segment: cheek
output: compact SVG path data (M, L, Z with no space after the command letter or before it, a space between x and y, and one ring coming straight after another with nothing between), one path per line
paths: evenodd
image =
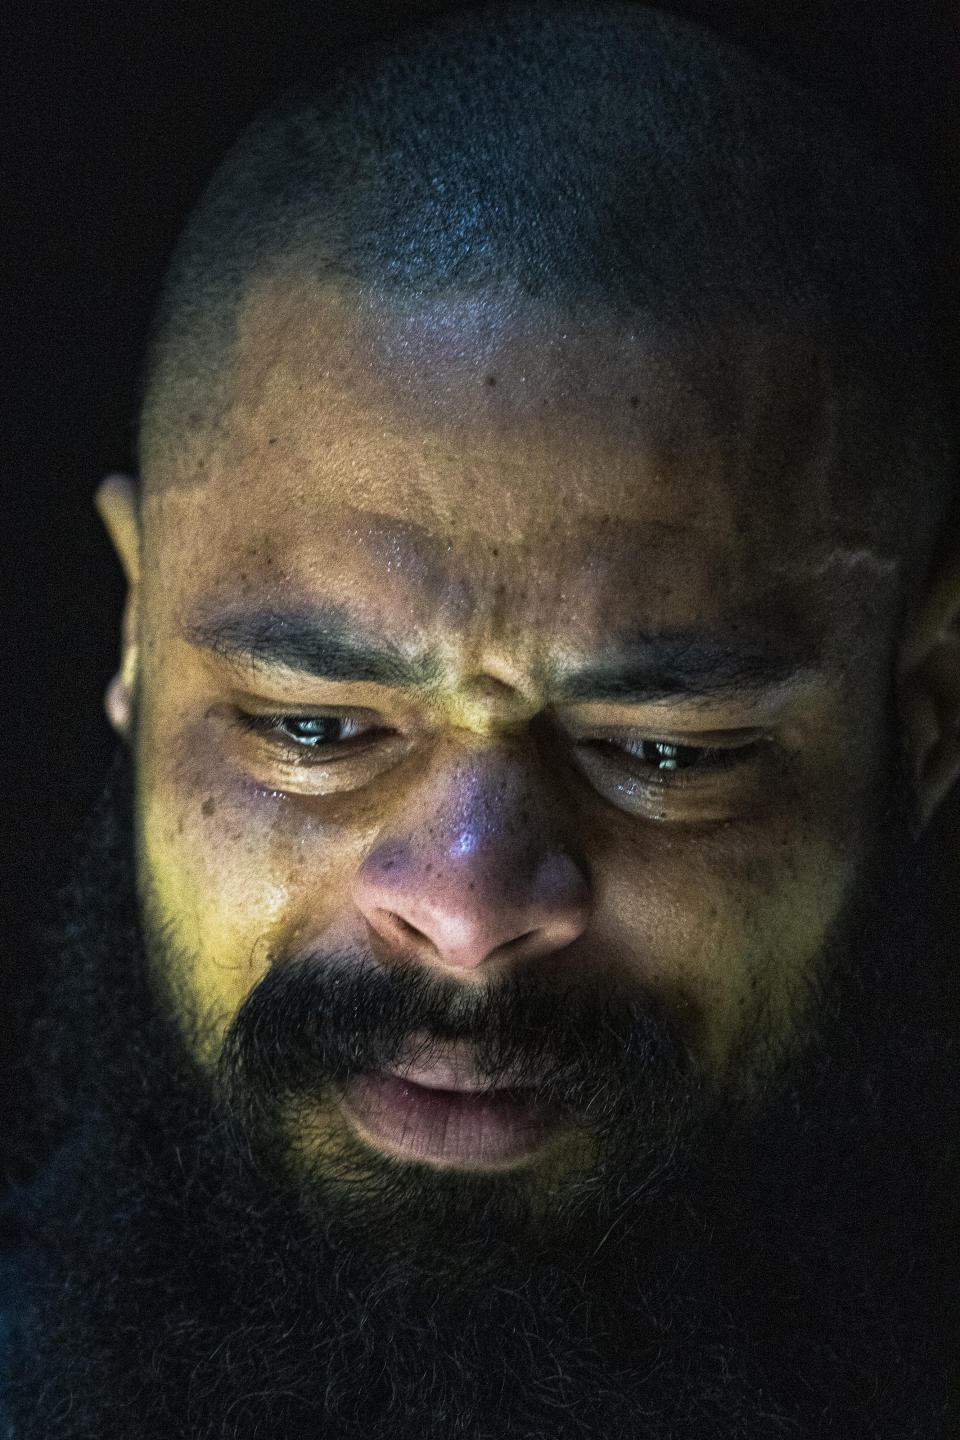
M856 866L830 834L782 821L748 829L731 825L686 836L644 833L610 858L603 898L633 978L658 999L690 1045L713 1072L721 1068L748 1031L760 1023L763 1041L782 1053L800 1033L819 962L855 879Z
M140 866L153 922L165 926L164 958L178 969L177 980L221 1034L245 998L277 956L290 953L308 913L313 931L322 932L345 901L364 843L356 830L320 819L296 798L258 787L219 757L178 751L168 764L153 761L140 785Z

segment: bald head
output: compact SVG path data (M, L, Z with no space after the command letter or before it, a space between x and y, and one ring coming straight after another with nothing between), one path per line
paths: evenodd
M492 298L499 312L531 304L579 323L670 335L702 378L712 368L722 390L725 365L745 334L762 334L771 353L804 353L812 394L829 396L837 475L847 505L869 509L880 541L912 537L925 552L942 519L950 483L944 407L931 340L923 244L910 195L864 153L842 121L754 59L696 26L637 6L606 4L587 8L549 5L490 7L407 33L399 42L347 57L288 92L243 135L208 188L182 239L166 282L146 371L140 452L148 484L187 422L200 426L222 406L246 302L274 274L315 282L390 323L451 301L458 316L473 296Z

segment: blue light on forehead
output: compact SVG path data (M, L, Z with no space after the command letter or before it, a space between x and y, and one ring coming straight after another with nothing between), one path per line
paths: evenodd
M460 834L456 841L450 848L450 854L471 854L476 849L477 843L477 839L475 833L468 830L464 830Z

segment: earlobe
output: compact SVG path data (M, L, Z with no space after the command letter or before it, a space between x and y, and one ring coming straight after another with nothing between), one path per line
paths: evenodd
M96 507L112 541L128 582L128 590L122 622L122 647L120 667L106 689L104 700L105 713L112 728L124 739L128 737L133 715L133 698L136 690L139 655L138 639L139 627L140 531L136 485L130 477L110 474L100 485L95 496Z
M111 726L124 740L128 737L133 714L133 696L135 687L137 658L135 651L125 650L121 667L108 684L104 697L104 710Z

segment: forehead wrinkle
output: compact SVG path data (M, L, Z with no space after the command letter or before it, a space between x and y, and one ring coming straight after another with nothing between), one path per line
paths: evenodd
M578 415L572 418L571 447L560 444L561 476L541 464L531 483L523 454L513 457L504 436L491 455L469 449L468 436L425 435L407 416L391 417L391 444L383 448L383 415L368 408L347 425L336 412L319 439L313 432L313 400L304 401L290 374L285 382L290 417L299 423L303 442L314 442L318 474L304 477L311 455L285 456L284 442L262 452L273 468L273 485L264 485L256 436L248 430L237 446L242 469L222 463L220 486L231 486L228 500L214 494L212 502L234 512L236 535L253 503L297 563L309 565L313 506L331 505L339 515L357 519L352 533L374 555L384 574L414 580L430 599L456 612L482 603L489 581L512 583L503 553L495 566L486 553L497 547L517 556L516 576L528 573L542 536L549 539L548 562L554 567L574 561L588 568L630 563L651 571L655 585L665 582L665 551L673 564L694 568L727 567L780 569L778 547L787 570L794 569L799 548L809 557L812 542L829 531L830 514L810 515L810 491L823 491L824 450L834 446L836 407L818 410L823 441L804 427L805 474L795 486L765 484L776 477L733 455L748 443L734 423L721 424L724 399L709 401L710 364L705 364L689 396L707 401L687 408L671 401L677 437L693 441L699 454L659 454L634 432L631 451L624 451L608 428L605 448L595 449ZM747 359L729 380L744 404L727 397L727 422L742 418L752 431L763 408L781 407L775 395L750 396ZM319 474L329 434L340 435L336 474ZM268 401L278 399L275 385L253 403L263 425L274 427ZM623 519L640 501L648 512L642 523ZM357 491L371 502L369 510L347 503ZM734 445L715 443L720 429L732 430ZM782 522L785 501L795 528ZM770 351L756 345L752 364ZM606 425L606 412L595 414L594 425ZM266 429L259 437L265 448L272 435ZM293 503L277 505L280 490Z
M347 283L317 283L296 275L265 273L249 281L228 369L250 394L266 395L275 390L279 371L322 380L332 394L349 394L354 405L373 414L390 411L396 420L429 429L439 410L448 408L458 388L483 397L492 377L502 401L505 382L519 395L550 399L561 420L583 391L601 381L597 397L614 402L607 420L625 418L655 430L666 417L664 397L682 398L687 419L709 399L730 391L738 370L751 369L750 382L739 387L739 401L756 393L758 374L791 371L803 338L747 316L710 329L666 323L639 311L629 324L612 316L563 311L527 296L520 301L500 289L478 296L455 292L420 309L412 297L399 306L375 301ZM615 394L607 382L616 376ZM672 433L676 415L666 421Z
M713 507L736 531L747 490L751 507L764 504L761 486L783 496L787 488L765 464L757 476L757 432L779 398L770 392L769 369L796 369L788 339L756 329L727 336L721 347L727 358L718 364L695 349L689 336L642 327L630 333L597 323L580 325L534 310L536 325L526 312L517 322L509 304L481 306L481 318L494 309L475 346L476 301L458 346L448 342L434 359L447 376L439 397L430 395L423 363L411 365L410 346L377 345L370 317L389 330L409 316L390 316L342 288L305 282L302 277L265 275L249 286L233 355L233 395L210 437L232 450L226 473L234 476L238 459L275 440L260 430L323 436L322 451L334 488L356 484L359 464L368 478L377 477L381 436L388 432L408 450L411 472L404 481L419 499L437 469L450 462L451 446L463 445L464 464L470 464L470 429L478 424L480 438L500 440L499 462L510 460L509 428L535 435L548 417L533 411L506 422L502 412L461 413L463 396L473 405L490 363L501 369L515 340L532 347L535 364L549 348L569 353L547 327L570 326L570 340L585 336L594 361L581 378L587 387L606 374L595 404L561 405L544 432L547 443L562 430L573 447L630 447L643 471L669 472L673 488L687 489L692 479L711 486ZM825 468L823 445L816 434L799 437L807 453L796 489L809 499L811 483ZM281 442L270 463L310 470L310 455L288 456ZM570 376L549 362L542 380L552 390L558 375L568 388ZM462 435L436 432L442 414ZM379 484L375 500L382 506L389 500L390 484ZM361 424L343 425L342 404ZM578 499L590 491L590 475L584 473ZM192 472L197 482L210 473L211 463ZM836 417L816 420L830 431ZM527 396L541 383L531 374ZM631 415L628 399L640 401Z

